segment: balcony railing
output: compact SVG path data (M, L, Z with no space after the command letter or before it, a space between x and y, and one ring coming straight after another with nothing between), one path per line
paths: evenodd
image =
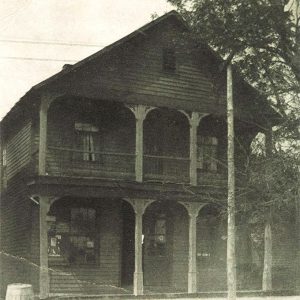
M134 153L102 152L87 152L75 149L64 148L60 147L48 146L46 165L46 171L47 175L67 177L86 177L135 180L135 162L136 156ZM151 155L147 154L143 156L143 181L182 183L190 184L190 159L187 157L165 156ZM227 184L225 172L208 172L198 170L197 175L197 185L203 186L226 187ZM38 160L38 152L34 156L35 165L37 166Z
M129 153L103 152L88 152L75 149L69 149L57 147L48 147L46 171L49 175L60 176L71 176L94 177L114 178L135 179L135 154Z
M145 180L161 181L165 182L188 183L190 180L189 175L189 171L190 159L182 157L166 156L144 155L144 176Z

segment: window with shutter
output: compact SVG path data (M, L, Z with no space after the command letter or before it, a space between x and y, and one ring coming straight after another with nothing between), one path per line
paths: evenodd
M96 160L95 151L95 143L94 145L95 137L96 133L99 131L97 127L93 125L85 123L75 123L76 137L76 142L77 150L79 150L79 154L77 154L77 158L80 159L80 158L86 161L94 161Z
M208 136L201 136L199 135L197 139L197 168L200 169L208 171L217 171L217 155L218 141L216 137Z

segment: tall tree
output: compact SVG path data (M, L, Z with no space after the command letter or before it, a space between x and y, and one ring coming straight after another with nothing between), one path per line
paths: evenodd
M274 208L283 207L287 204L286 196L290 195L290 199L294 200L294 190L295 180L291 181L287 174L286 166L291 167L297 160L297 155L290 157L283 148L288 148L291 153L295 153L300 139L300 42L300 0L256 0L252 1L230 0L167 0L172 3L188 22L191 28L190 35L196 40L207 43L223 58L228 57L247 81L259 90L259 92L267 97L271 104L281 115L284 122L273 130L274 143L277 147L277 151L273 146L272 164L276 157L276 171L270 169L270 160L265 157L263 163L266 167L266 172L262 175L262 168L250 171L259 178L264 177L263 182L251 179L251 188L260 194L259 200L264 200L260 204L254 201L251 210L261 214L265 227L265 254L263 278L263 286L266 290L272 288L271 276L272 254L272 232L271 227ZM282 190L277 190L280 185ZM272 186L276 187L273 191ZM259 189L253 185L257 185Z
M169 0L190 24L192 34L194 38L207 43L223 57L234 56L233 63L247 81L253 85L263 94L269 97L273 105L282 115L287 117L286 122L290 128L295 128L295 122L299 121L296 116L295 110L299 111L300 75L300 0L257 0L251 1L229 0Z

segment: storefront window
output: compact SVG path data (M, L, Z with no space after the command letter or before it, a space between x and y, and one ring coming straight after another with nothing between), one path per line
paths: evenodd
M85 264L96 263L96 253L97 249L96 232L96 210L92 208L82 207L69 208L65 214L58 215L58 218L52 217L52 220L48 220L48 255L57 261L60 257L64 262L72 264Z
M70 262L81 263L91 263L95 262L96 258L95 251L95 219L96 213L94 209L90 208L71 208L71 217L70 240Z

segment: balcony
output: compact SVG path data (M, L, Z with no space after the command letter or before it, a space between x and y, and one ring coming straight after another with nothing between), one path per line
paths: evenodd
M135 180L135 161L136 155L132 153L102 152L98 152L88 153L80 150L49 146L47 154L46 171L48 175L56 176L69 177L67 176L120 179ZM189 183L189 166L190 162L189 158L165 156L144 155L144 181L158 182Z
M71 149L56 147L48 147L47 161L46 166L46 171L48 175L59 176L91 177L100 178L135 179L135 154L127 153L105 152L95 152L91 153L82 151L75 149Z
M218 185L223 185L225 176L217 173L217 168L209 168L209 156L221 158L224 147L224 134L221 126L216 118L196 112L188 113L171 109L150 107L143 105L126 105L119 103L101 102L101 104L88 100L70 98L63 101L59 99L54 102L47 113L43 111L45 118L40 120L40 127L43 131L39 136L37 148L39 152L36 157L35 162L38 174L59 177L97 178L143 182L151 182L214 186L214 182L218 181ZM204 167L198 164L201 160ZM218 155L217 148L221 151Z
M136 155L132 153L102 152L96 152L90 153L78 150L59 147L49 146L47 151L46 172L47 176L66 177L100 178L120 180L129 180L136 181L135 166ZM151 155L148 154L143 156L143 182L149 182L190 184L190 159L186 157L165 156ZM212 172L197 170L197 185L201 186L219 188L225 187L227 183L226 174L223 172ZM89 156L93 159L88 160Z

